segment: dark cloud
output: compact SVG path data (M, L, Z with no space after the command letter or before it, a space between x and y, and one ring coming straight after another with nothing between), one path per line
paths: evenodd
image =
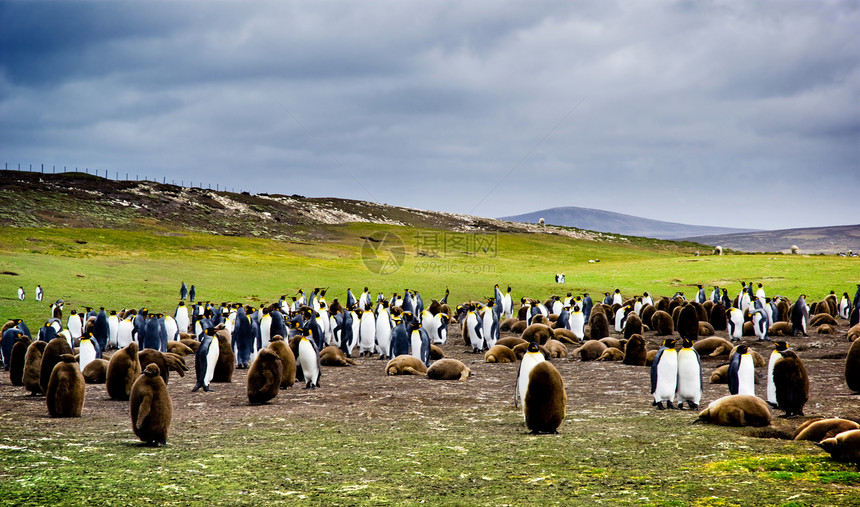
M553 206L592 207L660 219L712 225L775 228L843 223L858 215L860 116L860 50L856 43L860 12L855 2L593 2L360 2L281 3L0 2L0 152L8 163L42 163L88 167L272 193L337 196L491 216L515 214ZM800 204L804 213L785 213Z

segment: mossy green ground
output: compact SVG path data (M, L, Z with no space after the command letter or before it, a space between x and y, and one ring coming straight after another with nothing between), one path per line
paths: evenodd
M856 466L834 463L809 443L753 438L735 430L689 424L692 416L668 417L639 413L620 415L572 408L559 436L527 436L517 415L509 409L488 408L454 417L440 413L422 419L342 420L336 414L299 419L285 411L282 418L261 419L253 416L209 426L173 427L170 445L153 450L129 441L129 429L101 421L72 420L61 430L43 431L41 421L20 421L10 412L0 422L0 496L7 505L89 504L97 505L306 503L315 505L388 504L522 505L526 504L785 505L847 505L860 503L860 475ZM48 315L48 302L63 297L67 309L89 306L141 307L169 313L177 302L180 280L197 286L199 300L268 302L301 288L332 287L327 299L342 298L347 287L390 293L407 287L421 290L426 301L450 289L452 302L489 296L495 283L513 285L515 298L585 291L597 294L619 288L627 296L647 291L668 296L679 290L692 293L696 283L726 286L735 296L741 279L764 283L770 294L808 294L810 301L821 299L831 290L850 291L860 279L858 260L817 256L761 255L691 256L693 248L645 240L592 242L547 235L499 235L495 253L451 251L433 258L416 254L421 233L443 232L357 224L331 228L340 239L322 244L288 243L161 230L129 231L0 228L0 270L19 274L0 276L0 318L22 317L35 329ZM403 239L407 250L402 267L391 275L368 272L361 260L362 239L375 231L393 232ZM35 303L32 290L38 282L45 288L46 301ZM23 304L14 298L18 285L26 287L29 297ZM552 282L557 271L567 275L564 287Z

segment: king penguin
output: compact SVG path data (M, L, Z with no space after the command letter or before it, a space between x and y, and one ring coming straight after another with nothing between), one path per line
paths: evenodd
M97 358L97 353L92 332L88 332L80 339L79 352L79 360L80 370L83 371L86 366Z
M411 355L423 362L426 366L430 366L430 338L426 331L418 320L413 320L407 324L407 332L410 338Z
M789 345L784 341L775 341L774 343L775 347L770 356L768 364L767 383L767 403L773 407L777 407L776 391L773 379L773 370L777 361L782 358L781 352L787 350Z
M728 372L728 382L730 393L733 395L737 394L755 396L755 368L752 356L749 352L747 345L738 345L731 359Z
M473 353L479 353L483 348L484 343L483 332L483 323L481 318L471 306L468 311L465 324L470 337L470 343L473 349Z
M180 301L176 308L174 315L174 319L176 322L179 332L185 333L189 332L190 321L190 317L188 312L188 308L185 304L184 301Z
M688 404L689 409L697 409L699 404L703 388L700 357L698 353L693 347L693 341L688 338L684 338L681 350L678 353L678 371L677 394L677 404L679 409L682 409L685 402Z
M809 321L809 311L805 299L805 294L801 294L791 308L790 316L792 327L792 336L795 336L799 333L807 337L807 328Z
M513 312L513 305L511 293L511 287L507 285L507 292L503 295L502 300L503 313L506 318L512 318Z
M537 342L529 342L527 350L520 362L515 389L515 407L518 407L519 403L525 400L526 391L528 390L529 376L533 368L538 364L546 360L543 354L541 353ZM525 410L523 416L525 420Z
M579 304L575 304L569 320L570 328L571 332L580 340L584 338L585 316Z
M743 335L743 330L744 318L743 311L733 307L726 310L727 316L728 329L731 341L737 341L741 339Z
M195 392L202 387L205 392L211 391L210 384L214 376L215 367L217 363L220 352L219 340L214 337L216 331L214 327L209 327L205 329L201 338L201 342L196 353L195 367L196 379L196 384L192 391Z
M406 323L402 321L398 321L395 316L395 321L396 325L392 329L390 346L388 356L393 359L401 355L409 355L410 338L406 328Z
M320 360L319 351L313 339L310 338L310 329L303 329L302 336L298 348L298 354L297 361L301 366L305 385L305 389L314 389L320 386L321 367Z
M768 329L768 319L763 309L762 309L760 301L756 300L754 306L751 305L750 310L751 319L753 324L755 333L759 341L765 341L769 340L767 335Z
M390 350L393 324L390 313L388 309L388 303L383 300L380 304L376 315L375 338L376 347L381 359L390 358L388 357Z
M109 331L108 346L113 348L118 349L118 340L119 318L115 310L111 310L107 318L108 322Z
M667 401L667 408L674 409L672 401L675 396L678 380L678 354L675 348L676 339L666 339L658 351L652 363L651 372L651 392L654 398L653 404L660 410L664 410L663 401Z

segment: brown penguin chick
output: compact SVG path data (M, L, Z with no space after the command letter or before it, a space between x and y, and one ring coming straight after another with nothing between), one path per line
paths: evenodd
M563 343L578 346L581 342L572 331L562 328L557 328L553 330L554 339Z
M843 432L838 434L834 437L825 439L820 442L820 446L827 452L830 453L832 459L842 462L860 463L860 429L856 429Z
M696 301L692 301L688 304L694 308L697 314L697 321L708 321L708 315L707 311L704 306L704 305Z
M819 326L825 324L833 326L838 326L838 324L834 318L830 314L826 313L820 313L815 315L810 319L809 326L814 327Z
M60 336L51 340L45 348L42 354L42 359L40 369L40 378L39 382L43 392L47 392L48 383L54 366L61 361L61 356L66 354L73 355L75 354L65 339Z
M725 364L714 369L710 377L710 384L728 384L728 372L729 364Z
M400 355L389 361L386 366L386 375L426 375L427 371L427 366L419 359L411 355Z
M53 368L49 380L46 391L46 401L49 414L53 417L81 417L85 396L85 381L74 356L70 354L63 354Z
M793 440L804 440L816 442L833 437L842 432L856 429L860 429L860 424L854 421L838 418L829 418L825 419L814 419L805 422L799 426Z
M533 323L524 330L521 336L522 339L528 342L533 341L537 342L542 345L554 336L553 331L549 326L541 323Z
M19 386L24 386L23 380L26 356L28 348L32 342L31 338L23 333L19 333L17 339L12 348L10 355L10 381L12 385Z
M520 338L528 342L537 342L541 346L554 336L551 328L545 324L538 323L527 327Z
M745 321L743 325L742 336L755 336L755 329L754 324L750 321Z
M701 422L729 426L768 426L771 421L770 411L765 401L757 397L748 395L730 395L718 399L710 403L707 408L702 411L695 422Z
M533 317L531 321L531 325L537 324L541 324L545 325L549 328L550 321L548 317L543 315L544 314L538 314Z
M821 324L817 329L816 333L820 335L826 335L835 334L836 332L834 328L831 325L827 324Z
M678 328L680 317L681 312L686 305L678 305L673 308L672 313L670 313L673 321L673 325L675 330L679 329Z
M649 350L646 354L646 366L651 366L656 357L658 351L659 350L655 349L653 350Z
M641 334L633 334L629 338L624 350L623 364L638 366L646 366L647 346L644 339Z
M783 321L779 321L773 323L768 329L768 336L792 336L793 327L791 323Z
M849 389L854 392L860 392L860 339L854 340L847 354L845 362L844 375L846 383Z
M725 331L728 327L728 321L723 304L718 302L714 304L710 312L708 321L715 331Z
M500 323L499 327L499 331L504 332L511 331L512 327L520 320L514 317L506 319Z
M699 334L699 318L695 305L689 304L682 307L678 318L677 329L679 335L683 338L685 338L695 342L698 338Z
M512 349L503 345L497 344L486 352L484 358L486 363L514 363L518 361L516 355Z
M652 316L657 310L655 306L648 304L643 307L640 312L640 316L643 326L653 328L652 321Z
M132 342L127 346L114 353L108 363L105 382L106 386L106 391L111 399L124 401L129 399L130 392L134 383L140 375L142 370L138 356L138 346L136 342Z
M248 399L250 404L264 404L276 397L280 389L283 373L283 363L279 355L274 351L268 348L263 348L258 353L248 372L247 379L247 391Z
M446 357L444 351L439 347L437 345L431 344L430 348L430 352L429 356L431 360L436 360L441 359Z
M623 351L624 349L624 342L618 339L609 337L606 337L599 340L602 343L608 347L614 348Z
M355 361L350 358L347 358L343 351L339 348L333 345L328 345L320 351L320 364L323 366L331 366L338 367L356 365Z
M219 345L219 355L214 369L212 382L227 383L232 382L232 376L235 368L236 358L231 346L231 341L230 333L225 329L217 330L214 336L218 339Z
M516 356L518 361L526 354L529 342L527 342L515 346L512 350ZM538 345L539 351L543 354L546 359L550 359L550 352L542 345Z
M171 353L175 354L181 357L184 357L190 354L194 354L196 352L192 348L179 341L168 341L167 346L167 351Z
M705 318L700 320L709 320L710 315L712 310L715 305L714 301L710 300L706 300L705 302L701 304L704 309L706 313L706 314Z
M455 359L447 358L435 362L427 369L427 377L432 380L456 380L465 381L472 375L472 371L461 362Z
M609 322L605 314L602 313L592 314L589 319L590 323L590 333L589 338L592 340L598 340L602 338L610 336L610 327Z
M670 306L671 300L665 296L656 301L655 306L656 310L661 311L668 313L671 311Z
M526 427L533 433L556 433L566 414L567 395L562 377L556 368L549 361L544 361L534 366L529 374L526 392L523 402L523 409Z
M699 337L707 337L712 336L716 333L713 327L709 322L701 321L698 324L698 333Z
M637 334L641 335L643 332L643 325L642 321L638 315L634 312L630 312L627 316L626 322L624 326L623 334L625 339L629 339L633 335Z
M154 363L149 363L132 386L129 404L133 432L141 441L148 445L166 444L173 413L173 405L163 378L160 373L158 365Z
M160 374L166 385L169 380L169 370L176 371L182 378L188 370L182 357L171 353L163 353L154 349L144 349L138 353L138 358L140 363L141 371L145 370L147 365L155 363L158 366Z
M700 356L707 356L714 357L722 355L728 355L733 350L734 345L726 339L718 337L710 337L708 338L700 339L693 344L693 347Z
M281 335L275 335L270 340L268 348L275 352L281 359L283 366L283 371L280 388L286 389L292 386L296 380L296 359L292 350Z
M847 341L852 342L856 341L860 336L860 324L856 324L849 329L846 335Z
M527 341L519 337L506 337L499 339L496 343L496 345L501 345L512 349L516 346L522 343L528 343Z
M511 326L510 331L513 333L520 334L524 332L528 326L527 322L523 320L519 320Z
M179 340L180 344L181 343L192 350L192 352L196 353L200 345L200 342L196 339L188 339L184 338Z
M561 342L556 340L550 339L543 345L547 350L552 358L567 358L569 352L566 346Z
M612 347L607 347L596 361L622 361L624 358L624 353L620 350L616 348Z
M573 354L580 356L581 361L593 361L600 357L607 348L605 344L597 340L588 340L581 346L573 351Z
M28 346L25 358L22 381L25 389L33 395L43 394L44 392L41 386L40 381L41 364L44 351L48 343L41 341L35 341Z
M106 375L108 364L108 360L97 358L88 363L82 372L86 384L105 384L106 380Z
M674 322L669 314L663 311L655 311L651 318L651 329L655 330L657 336L671 336L674 331Z
M775 321L784 321L790 316L791 306L788 300L784 299L780 299L777 303L778 316L774 315L773 317Z
M778 408L786 412L783 417L790 417L803 414L803 408L808 400L809 392L809 380L807 371L801 360L793 350L785 350L780 352L782 357L775 362L773 369L772 376L775 388L776 399Z

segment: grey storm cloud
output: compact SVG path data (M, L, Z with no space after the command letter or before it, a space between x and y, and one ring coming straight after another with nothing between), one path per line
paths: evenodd
M694 2L678 1L510 2L0 2L0 162L85 167L262 192L365 199L413 207L495 216L515 214L555 206L591 207L663 220L753 228L779 228L856 223L860 205L860 44L860 4L850 1Z

